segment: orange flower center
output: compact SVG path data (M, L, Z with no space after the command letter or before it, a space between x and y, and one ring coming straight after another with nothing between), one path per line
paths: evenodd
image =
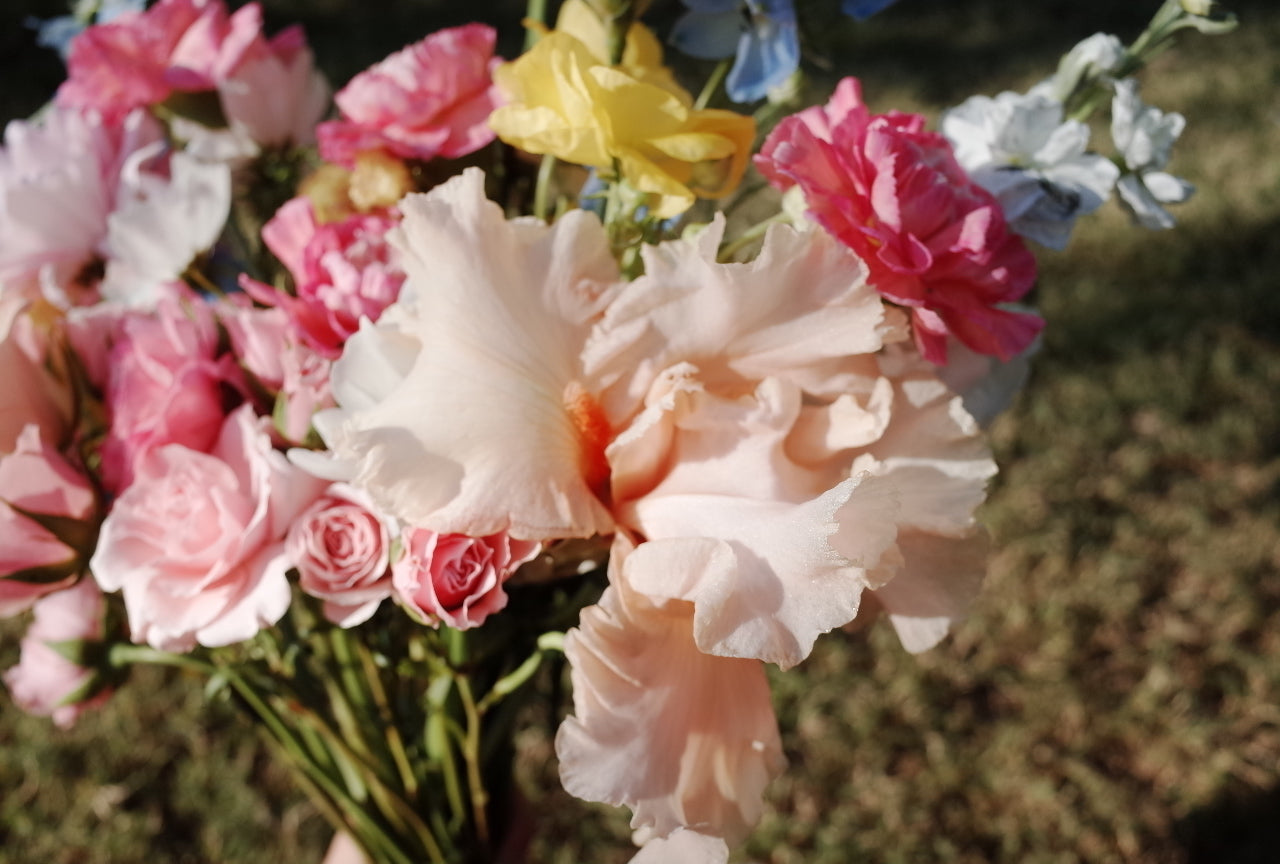
M603 501L608 502L610 469L605 453L606 448L612 438L612 430L601 406L579 382L571 381L565 388L563 396L564 406L578 436L581 472L589 487Z

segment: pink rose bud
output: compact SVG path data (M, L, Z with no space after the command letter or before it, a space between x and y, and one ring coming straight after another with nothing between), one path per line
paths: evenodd
M330 621L343 627L355 626L371 617L382 600L391 594L389 563L390 535L386 526L356 490L343 484L335 484L292 523L286 541L287 556L300 575L300 586L306 593L325 601L324 614Z
M97 530L95 494L87 479L41 438L39 427L29 423L18 436L13 452L0 457L0 617L13 615L30 607L37 598L69 585L83 572Z
M396 595L413 616L433 626L441 624L462 630L478 626L491 614L504 608L508 600L503 585L520 565L536 556L540 550L540 543L514 539L503 533L478 538L457 534L440 534L426 529L410 527L402 533L403 555L392 567L392 580Z
M101 704L110 695L98 671L73 662L68 655L90 643L102 641L104 606L102 594L92 579L84 579L73 587L44 597L35 604L33 622L21 643L20 662L2 676L16 703L24 710L38 716L49 716L59 728L69 728L84 710Z

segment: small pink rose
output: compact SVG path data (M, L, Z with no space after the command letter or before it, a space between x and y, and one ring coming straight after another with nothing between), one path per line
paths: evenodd
M392 567L392 580L396 595L410 612L433 626L441 624L461 630L479 626L490 615L504 608L508 600L503 585L519 566L539 553L540 543L516 540L503 533L482 537L473 537L457 534L440 534L423 528L409 527L402 533L403 555Z
M368 619L391 592L389 564L390 535L386 526L354 488L335 483L291 524L286 542L288 559L299 572L301 587L306 593L325 601L324 612L328 620L343 627L352 627Z
M0 618L28 609L38 597L67 586L82 573L93 542L96 497L87 479L41 438L40 429L34 424L26 426L16 439L14 452L0 456Z
M105 607L102 594L92 579L85 579L72 587L44 597L35 604L33 622L21 642L20 662L4 673L4 680L16 702L23 710L38 716L49 716L58 727L65 729L71 727L82 712L103 703L111 692L106 689L91 693L95 672L71 661L50 644L82 640L87 642L102 641L104 630L103 618Z

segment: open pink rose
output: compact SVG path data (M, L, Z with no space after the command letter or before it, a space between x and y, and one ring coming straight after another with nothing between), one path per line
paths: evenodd
M104 632L103 616L105 609L102 594L92 579L84 579L73 587L44 597L35 604L33 622L21 642L20 662L4 673L4 680L19 707L36 716L49 716L59 728L70 728L85 710L99 705L107 699L110 691L93 687L94 670L75 664L49 644L76 640L100 641Z
M392 579L396 596L413 615L434 626L441 624L461 630L479 626L490 615L504 608L508 600L502 585L521 564L533 558L541 548L539 543L514 539L504 533L481 537L437 533L423 528L409 527L402 533L403 555L392 567Z
M133 484L116 500L103 525L90 568L104 591L122 590L134 640L165 650L189 650L197 643L216 647L248 639L280 619L291 601L284 537L291 523L327 486L299 469L272 447L265 418L257 418L246 404L227 416L212 452L203 453L175 443L149 450L139 462Z
M231 357L219 353L219 330L211 308L203 302L184 303L172 297L160 303L154 313L125 317L110 354L106 400L111 422L102 450L104 484L114 492L122 491L131 482L140 460L152 449L174 443L205 453L217 439L224 415L224 385L236 380L238 371Z
M815 106L783 120L768 137L755 164L775 186L784 190L797 186L803 191L811 216L868 263L871 284L887 299L912 309L913 332L922 354L934 364L945 364L948 332L975 351L1007 360L1026 349L1044 324L1037 315L1004 309L1001 305L1019 299L1032 287L1036 273L1034 257L1019 238L1009 231L997 200L970 179L955 159L947 139L926 130L923 116L894 112L873 116L863 103L857 79L845 78L826 106Z
M14 452L0 456L0 618L28 609L38 597L68 585L82 573L93 539L96 497L87 479L41 437L40 428L33 424L25 427L16 439Z
M316 130L323 158L350 167L359 152L381 149L405 159L457 158L480 149L495 138L486 121L497 104L498 94L492 82L492 71L502 60L493 56L496 32L481 23L439 31L396 53L357 76L334 97L344 119L323 124Z
M299 572L301 588L307 593L324 601L324 615L339 626L350 627L367 620L376 610L381 601L391 594L389 563L390 536L387 527L356 490L343 484L334 484L291 524L286 542L288 559Z

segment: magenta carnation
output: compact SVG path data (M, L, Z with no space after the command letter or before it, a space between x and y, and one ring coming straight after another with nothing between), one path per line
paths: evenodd
M350 167L359 152L383 149L403 159L456 158L474 152L494 139L487 120L497 104L498 94L492 82L492 71L502 60L493 56L496 33L492 28L478 23L439 31L393 54L356 77L334 97L344 119L321 124L317 133L323 158Z
M778 189L801 188L812 217L864 259L871 271L871 281L883 297L911 309L916 342L924 356L937 365L946 363L946 337L949 332L973 350L1007 360L1027 348L1044 323L1037 315L1005 309L999 305L1020 299L1032 286L1036 274L1034 256L1008 228L996 199L972 181L956 161L945 137L924 130L924 117L896 112L874 116L863 103L857 79L843 79L827 105L810 108L784 119L770 135L755 163Z

